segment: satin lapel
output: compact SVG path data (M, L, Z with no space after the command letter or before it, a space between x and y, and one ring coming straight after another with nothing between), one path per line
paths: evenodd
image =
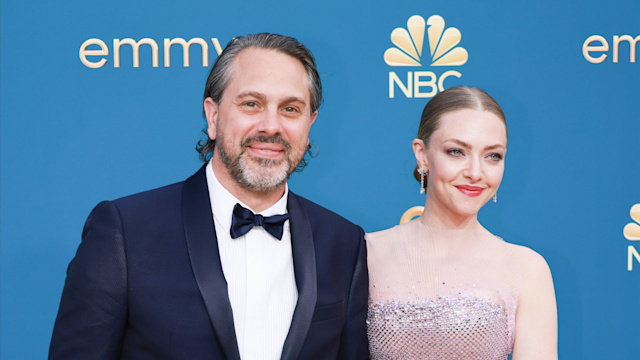
M240 359L235 333L232 311L228 296L226 281L224 277L218 249L205 172L204 166L197 173L185 181L182 194L182 214L188 250L193 271L208 313L216 335L227 359Z
M298 300L287 337L284 344L281 359L286 360L294 360L298 358L307 335L310 326L317 300L317 287L316 266L314 244L310 223L307 215L298 197L289 190L288 203L288 210L290 217L291 240L296 284L298 292Z

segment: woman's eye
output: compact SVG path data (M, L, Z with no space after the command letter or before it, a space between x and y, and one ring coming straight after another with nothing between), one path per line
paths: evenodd
M490 160L495 161L499 161L503 159L503 156L501 154L497 153L491 153L487 156Z
M445 152L449 155L457 157L464 156L464 152L460 149L455 148L453 149L449 149Z

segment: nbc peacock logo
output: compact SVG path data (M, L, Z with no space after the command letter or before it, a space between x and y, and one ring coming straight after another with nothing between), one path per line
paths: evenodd
M394 29L391 34L391 41L397 47L392 47L386 50L384 55L384 59L387 64L391 66L421 66L421 60L423 48L426 25L429 25L428 33L429 47L431 58L431 66L460 66L465 64L468 59L468 54L465 48L456 46L460 43L462 36L460 30L454 27L450 27L445 30L445 21L441 16L437 15L430 16L426 24L423 17L419 15L412 15L407 22L407 29L399 28Z
M395 45L387 49L384 54L384 60L387 65L395 67L410 67L423 66L423 63L429 61L430 66L436 67L455 66L462 66L467 62L469 56L467 50L459 45L462 38L460 30L454 27L446 28L444 18L439 15L431 15L426 22L421 15L413 15L408 19L406 29L401 27L395 28L391 33L391 42ZM406 84L395 71L389 71L389 98L394 98L396 85L407 98L426 98L433 97L439 91L444 91L444 80L452 75L459 78L463 75L459 71L450 70L438 75L432 71L406 71ZM428 36L428 55L423 49L425 42L425 32Z
M632 206L630 212L631 219L635 221L627 224L623 229L623 234L626 239L630 241L640 241L640 203L639 203ZM633 245L628 245L628 255L627 259L628 271L633 271L633 258L640 264L640 254Z

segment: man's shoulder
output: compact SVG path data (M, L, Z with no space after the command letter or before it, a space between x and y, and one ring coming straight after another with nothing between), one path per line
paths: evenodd
M100 217L106 213L116 214L124 222L128 224L143 224L155 221L155 222L178 218L181 212L181 197L183 183L176 183L158 188L149 190L108 201L103 201L96 205L89 218Z
M315 222L320 221L325 224L329 223L335 226L352 227L355 229L361 229L361 227L348 220L342 216L306 198L291 192L290 195L297 199L307 214L311 222Z
M164 203L179 200L181 196L182 188L185 182L183 181L153 189L144 191L126 196L113 200L113 203L120 207L123 206L127 207L136 206L140 206L144 207L151 206L155 203Z
M112 201L119 207L138 207L147 208L147 210L159 210L152 207L164 204L173 203L181 204L182 199L182 194L184 186L187 182L191 182L191 187L197 190L201 189L205 192L202 196L206 196L206 181L203 168L202 168L186 180L159 187L119 198Z

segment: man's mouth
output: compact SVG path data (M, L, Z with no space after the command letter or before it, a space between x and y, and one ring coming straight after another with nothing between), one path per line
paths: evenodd
M281 156L284 152L285 148L280 144L268 143L255 142L248 145L248 150L249 148L253 155L257 155L261 157L272 158L276 158Z

